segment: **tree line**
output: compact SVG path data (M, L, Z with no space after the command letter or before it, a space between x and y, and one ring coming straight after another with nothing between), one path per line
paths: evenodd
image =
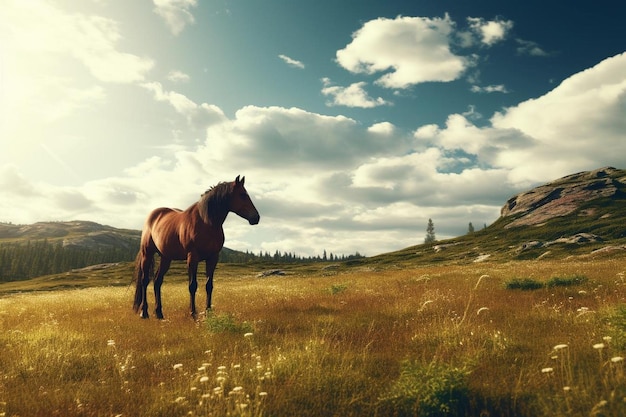
M24 242L0 243L0 282L29 279L40 276L67 272L71 270L104 263L129 262L134 260L139 249L139 245L128 245L128 247L114 246L91 248L76 246L63 246L62 241L34 240ZM248 251L244 252L236 251L224 248L220 254L220 263L251 263L258 262L291 263L336 262L362 258L358 251L353 255L335 255L324 251L323 255L303 257L290 252L283 252L277 251L273 254L261 251L258 255Z
M304 257L291 252L283 252L276 250L272 255L268 252L260 251L258 255L248 251L244 252L234 251L224 248L220 254L220 262L225 263L244 263L263 262L286 263L302 263L325 262L339 262L363 258L364 256L357 252L351 255L336 255L331 252L324 250L322 255Z
M137 248L131 247L127 248L111 246L96 249L74 246L68 246L64 247L61 241L50 242L46 240L29 241L17 243L18 242L0 244L0 282L28 279L44 275L61 273L95 264L131 261L136 257Z

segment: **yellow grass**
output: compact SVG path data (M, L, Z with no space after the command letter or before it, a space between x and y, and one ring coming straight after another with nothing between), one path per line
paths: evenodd
M165 321L139 319L131 310L134 289L121 287L96 288L15 295L0 298L0 414L8 416L178 416L190 415L309 416L374 416L424 414L428 406L437 407L439 415L581 415L626 416L624 361L615 358L626 357L626 258L600 261L537 261L378 270L354 269L328 276L328 271L258 279L252 274L225 278L217 269L213 312L195 323L188 315L188 290L180 277L168 276L163 288ZM518 277L546 281L555 276L582 275L589 279L582 285L525 291L506 290L505 281ZM450 384L449 375L465 375L459 391L464 397L449 398L435 387Z

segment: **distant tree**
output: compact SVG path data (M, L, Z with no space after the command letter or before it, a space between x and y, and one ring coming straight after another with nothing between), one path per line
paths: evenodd
M474 227L470 221L469 223L468 230L468 234L473 234L475 230Z
M432 219L429 218L426 231L426 236L424 240L424 243L432 243L436 241L435 231L434 226Z

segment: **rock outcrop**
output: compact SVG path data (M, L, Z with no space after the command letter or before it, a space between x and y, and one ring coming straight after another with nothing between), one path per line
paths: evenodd
M505 226L506 228L539 225L555 217L566 216L579 209L583 203L602 198L626 199L626 171L610 167L606 167L596 170L576 173L519 194L508 200L501 210L501 217L516 216L515 220ZM593 209L589 212L580 214L593 215Z

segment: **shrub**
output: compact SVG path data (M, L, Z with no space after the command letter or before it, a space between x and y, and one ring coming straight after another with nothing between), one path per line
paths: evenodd
M580 285L588 281L587 277L582 275L575 275L567 277L560 277L556 276L551 278L547 283L548 288L557 287L565 287L569 286Z
M453 367L449 365L432 363L427 366L406 361L403 364L401 374L387 394L380 398L383 413L389 411L391 415L404 416L452 416L463 415L468 406L469 400L467 381L469 373L466 369Z
M506 288L509 289L530 290L534 290L539 289L544 287L544 284L540 282L530 278L513 278L505 284Z
M205 324L208 330L213 333L222 333L226 332L237 333L245 333L252 332L253 329L252 324L246 321L238 323L232 314L215 314L208 312L207 313Z

